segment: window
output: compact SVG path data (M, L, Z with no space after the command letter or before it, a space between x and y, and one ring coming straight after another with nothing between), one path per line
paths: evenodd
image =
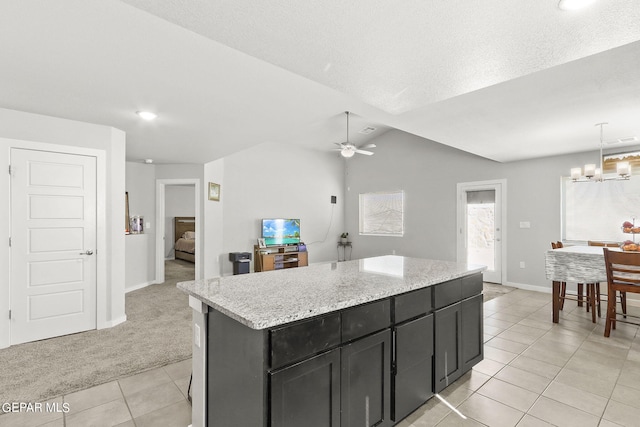
M640 179L634 176L630 180L622 181L608 181L595 183L574 183L568 178L562 178L562 221L563 239L573 241L582 241L593 240L619 242L634 238L629 234L623 234L621 227L624 221L635 221L635 225L640 225Z
M359 234L364 235L391 236L403 236L404 232L404 191L365 193L359 195Z

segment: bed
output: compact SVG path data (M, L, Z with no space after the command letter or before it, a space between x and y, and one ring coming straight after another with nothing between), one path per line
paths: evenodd
M195 263L195 217L174 217L175 247L175 259L180 259Z

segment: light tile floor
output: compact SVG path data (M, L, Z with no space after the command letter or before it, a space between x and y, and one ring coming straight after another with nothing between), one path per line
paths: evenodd
M0 427L100 427L104 426L133 427L187 427L191 422L191 407L186 398L191 371L191 358L184 361L83 390L49 401L58 404L60 412L24 413L11 413L0 416ZM69 411L64 414L64 404L68 404Z
M567 301L559 325L551 322L550 294L516 290L484 304L485 359L440 394L467 417L465 421L434 397L400 423L398 427L457 426L517 426L521 427L556 426L640 426L640 338L637 327L619 323L611 338L603 338L604 319L593 325L584 308L577 308L575 302ZM0 426L43 427L107 426L134 427L148 426L187 427L191 422L191 408L186 399L188 382L191 370L191 359L67 395L52 401L60 405L68 403L70 413L12 414L0 415Z

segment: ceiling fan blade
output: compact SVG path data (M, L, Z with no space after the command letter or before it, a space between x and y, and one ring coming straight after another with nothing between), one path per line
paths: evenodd
M355 152L361 154L369 155L373 155L374 154L373 152L364 150L356 149Z
M346 144L345 143L341 143L335 142L334 144L340 147L342 147Z
M370 143L359 147L357 148L361 149L376 148L376 145L372 143Z
M341 148L335 148L331 149L331 151L343 151L343 149Z

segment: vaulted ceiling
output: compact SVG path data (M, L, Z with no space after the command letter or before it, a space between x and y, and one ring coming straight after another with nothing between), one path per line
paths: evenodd
M188 0L101 0L4 0L0 5L0 107L114 126L127 132L127 159L151 158L161 163L210 161L263 142L298 144L324 151L345 140L344 110L353 111L350 140L359 144L393 127L500 162L598 149L599 136L595 123L606 121L605 140L640 135L640 3L636 0L602 0L579 12L559 11L556 0L522 1L411 0L400 2L369 0L306 2L283 0L277 2ZM142 122L134 113L138 110L153 110L160 116L153 122ZM356 132L367 125L378 129L368 136Z

